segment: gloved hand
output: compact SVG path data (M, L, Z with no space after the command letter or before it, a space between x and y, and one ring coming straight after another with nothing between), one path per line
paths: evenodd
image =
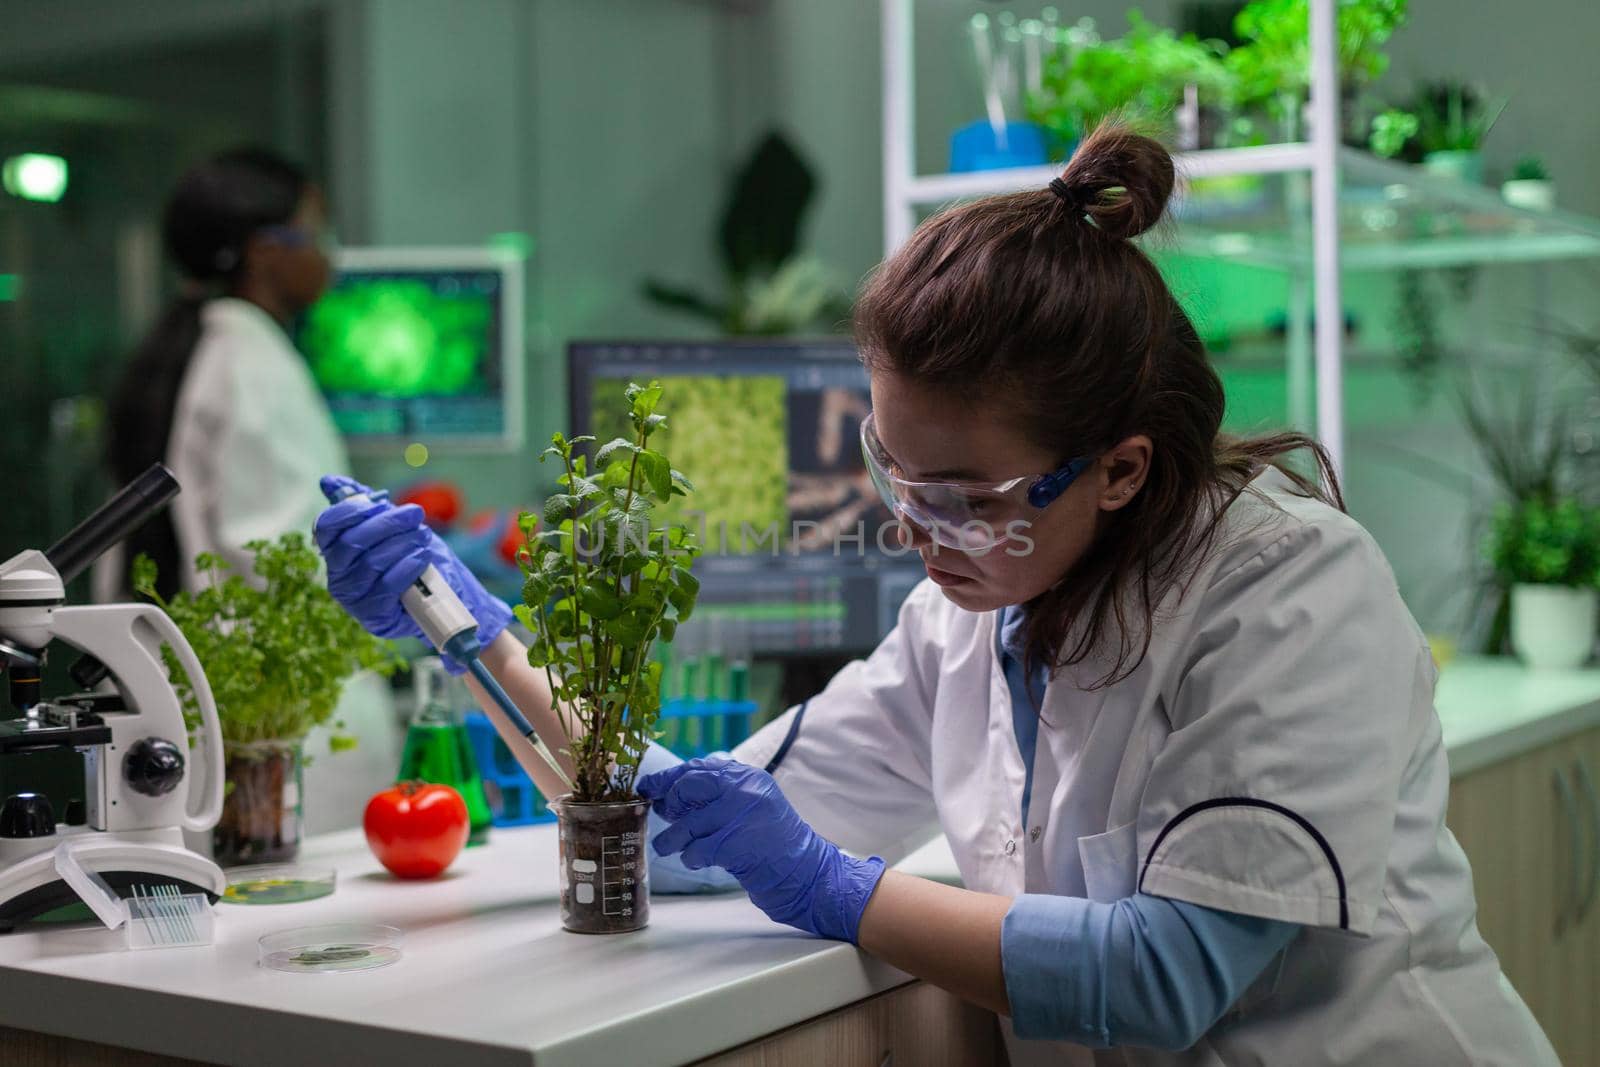
M424 637L401 603L401 596L430 564L435 566L477 621L479 643L486 648L509 624L513 615L506 604L490 594L423 521L423 510L415 505L396 506L367 487L346 477L329 475L320 480L323 493L330 498L346 486L373 498L364 503L347 500L332 505L320 514L315 524L315 539L327 563L329 592L371 633L384 638ZM459 675L465 668L445 656L446 667Z
M642 778L635 787L660 815L673 823L651 843L659 855L681 852L684 865L691 870L712 866L722 866L739 881L755 904L772 919L824 937L856 943L861 916L885 869L882 858L854 859L814 832L793 809L769 773L727 758L696 759Z
M722 868L713 866L690 871L684 864L681 855L664 856L652 851L648 856L649 877L651 894L680 895L728 892L742 889L738 881ZM638 769L639 780L652 774L685 763L683 759L655 742L650 742L642 756ZM668 827L669 823L653 809L648 814L647 837L652 840Z

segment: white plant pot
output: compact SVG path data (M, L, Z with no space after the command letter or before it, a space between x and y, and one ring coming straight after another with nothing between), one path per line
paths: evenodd
M1555 188L1553 182L1543 179L1515 179L1504 182L1502 186L1502 195L1505 202L1512 206L1535 211L1551 211L1554 207Z
M1600 605L1600 591L1556 585L1536 584L1517 584L1512 588L1511 629L1513 649L1524 664L1533 669L1564 669L1580 667L1589 659L1596 640L1597 609Z

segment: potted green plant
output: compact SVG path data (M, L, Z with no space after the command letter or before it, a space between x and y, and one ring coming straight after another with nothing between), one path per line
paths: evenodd
M1529 210L1548 211L1554 208L1555 188L1542 161L1531 155L1520 158L1514 168L1511 178L1502 184L1502 195L1505 201L1513 206Z
M1404 109L1390 107L1374 116L1370 125L1368 144L1373 153L1383 158L1395 158L1405 150L1407 145L1419 132L1420 122L1416 114Z
M1220 114L1231 106L1233 82L1221 58L1223 47L1219 42L1203 41L1191 34L1180 36L1145 19L1136 9L1128 12L1130 30L1121 38L1102 42L1092 33L1080 35L1074 47L1050 53L1043 64L1040 89L1027 100L1029 119L1043 126L1058 145L1070 145L1105 118L1114 115L1156 134L1175 147L1185 149L1208 146L1216 140ZM1190 112L1189 130L1179 129L1179 117Z
M391 674L402 662L390 643L370 636L328 593L322 581L319 556L299 533L288 533L275 542L249 542L256 583L229 572L229 565L217 556L202 553L196 565L208 581L199 591L163 598L156 589L157 567L148 557L139 556L131 570L136 591L165 610L185 635L205 671L215 699L223 732L227 790L222 817L213 832L213 854L221 865L286 861L297 855L301 836L301 779L305 739L312 729L331 722L344 681L363 669ZM199 714L188 679L169 648L162 651L192 726ZM335 733L330 741L333 752L353 746L355 740Z
M699 587L690 567L699 550L692 532L678 524L652 525L658 507L691 491L690 483L648 441L667 421L657 410L663 389L654 381L646 387L631 383L624 394L630 435L616 438L595 451L592 469L579 449L594 438L555 435L542 457L560 461L559 490L544 502L542 525L532 513L521 516L530 541L519 557L525 580L517 616L533 635L528 663L543 670L570 730L566 746L575 767L572 792L554 801L559 823L562 918L567 929L588 934L636 930L647 925L649 896L644 849L647 805L634 790L640 759L654 734L659 711L662 664L649 654L656 640L670 642L679 624L691 617Z
M1571 496L1553 499L1533 498L1502 506L1494 515L1486 551L1495 574L1511 591L1511 632L1513 649L1530 668L1576 668L1588 660L1595 644L1597 608L1600 604L1600 509L1585 506Z
M1424 88L1418 97L1415 109L1419 122L1418 137L1423 153L1423 166L1430 172L1464 181L1481 183L1483 179L1481 147L1484 139L1505 109L1507 102L1503 99L1490 99L1470 87L1452 83L1439 83Z
M1229 51L1225 61L1241 107L1260 106L1278 123L1283 140L1299 140L1303 135L1300 121L1310 88L1309 0L1250 0L1235 17L1234 32L1243 43ZM1407 0L1340 0L1336 14L1341 89L1346 98L1343 112L1354 115L1357 110L1353 105L1365 87L1380 78L1390 63L1383 47L1407 18Z
M801 251L804 221L819 184L809 164L783 135L772 131L759 142L734 179L718 225L717 246L727 290L725 296L707 295L691 287L657 279L646 279L642 293L654 306L709 322L729 335L777 335L812 332L831 333L850 317L850 299L834 275L820 260Z

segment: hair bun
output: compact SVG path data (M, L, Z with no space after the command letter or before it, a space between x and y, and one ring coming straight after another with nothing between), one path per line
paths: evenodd
M1102 123L1081 142L1059 180L1069 195L1060 198L1080 205L1098 228L1114 237L1128 239L1144 233L1160 221L1175 184L1174 161L1164 145L1117 123Z

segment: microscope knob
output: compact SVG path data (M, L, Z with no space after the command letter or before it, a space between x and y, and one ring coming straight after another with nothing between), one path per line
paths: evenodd
M123 769L125 779L134 791L152 797L165 795L175 789L183 777L185 760L183 751L172 742L159 738L145 738L133 744L125 755Z
M20 793L8 796L0 807L0 838L15 839L34 838L52 835L57 831L52 806L48 798L43 795L34 793Z

